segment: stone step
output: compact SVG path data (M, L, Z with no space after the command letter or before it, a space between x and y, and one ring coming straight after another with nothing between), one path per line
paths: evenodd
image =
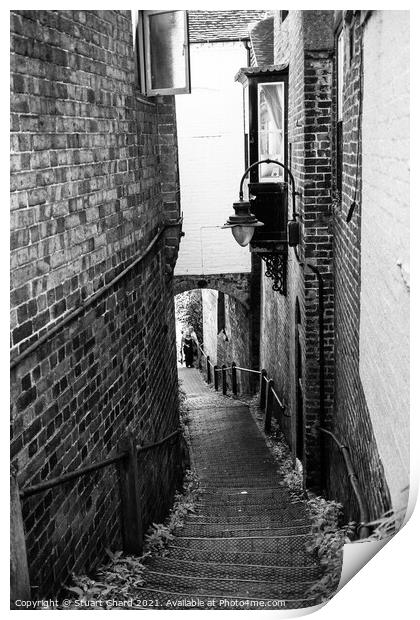
M199 478L206 477L211 477L220 476L221 478L240 477L245 477L249 475L252 477L270 477L278 480L279 476L275 464L267 463L251 463L247 460L246 464L241 464L236 467L229 470L226 469L221 462L219 469L213 466L203 466L199 474Z
M244 495L260 498L268 498L273 497L285 499L285 503L289 502L291 498L289 489L284 484L283 486L279 481L277 485L268 485L262 488L258 486L254 487L250 486L248 491L247 485L243 485L239 490L237 486L228 486L220 488L217 486L200 486L199 495L202 496L210 496L215 499L220 498L224 499L228 496L235 496L240 499Z
M322 569L317 565L293 567L286 567L252 564L253 565L239 564L225 564L217 562L199 562L173 558L167 557L158 557L146 562L147 568L154 571L186 575L184 576L192 575L196 577L231 578L249 579L250 580L256 579L262 581L275 581L279 583L302 582L308 583L317 579L322 573Z
M295 582L291 580L281 583L275 580L269 581L259 580L257 576L253 579L201 577L190 574L186 576L181 574L158 572L149 569L145 574L145 581L142 587L154 589L171 590L197 596L208 595L222 597L231 597L272 598L285 599L294 597L305 598L308 590L313 582Z
M227 487L247 484L254 487L275 486L279 486L280 480L281 480L279 476L275 471L249 472L241 470L243 471L233 472L227 475L206 472L200 475L199 478L200 483L204 486L216 486Z
M217 454L218 461L224 465L230 463L236 467L238 462L250 464L249 462L274 464L276 463L275 459L264 450L264 445L257 449L247 449L246 454L242 451L230 451L228 456L224 450L220 452L214 449L213 440L205 443L206 444L197 444L197 440L192 439L195 455L203 458L205 464L211 465L215 463L212 455Z
M196 515L200 515L204 518L211 517L224 520L224 518L244 517L247 516L254 519L258 517L265 518L275 518L277 515L279 519L290 519L297 518L295 514L286 510L274 502L270 505L263 505L255 503L251 504L242 504L238 505L234 504L224 505L221 503L215 505L211 503L196 505Z
M168 548L168 558L175 560L193 561L201 564L208 563L252 565L271 567L271 566L288 568L317 567L316 560L313 556L308 554L292 555L281 554L270 552L244 551L239 551L216 548L211 550L188 546L181 546L178 538L178 543L169 545Z
M214 479L206 479L200 478L200 495L207 495L211 493L213 496L230 494L231 495L243 495L258 492L267 492L275 488L282 490L283 487L279 485L279 480L266 480L262 479L259 481L250 480L245 477L244 478L232 479L226 480L216 484ZM283 492L283 496L289 498L289 495Z
M188 523L183 526L175 529L174 534L178 536L191 537L224 537L231 538L237 536L277 536L300 534L308 534L311 528L307 522L299 525L295 524L288 526L283 524L273 523L266 524L262 523L235 526L223 524L192 524Z
M248 505L245 513L240 507L205 505L196 506L196 512L189 514L187 520L191 522L200 521L207 523L224 523L228 524L241 523L258 523L262 521L267 522L275 521L283 523L289 523L292 521L304 521L310 523L309 517L300 505L286 507L275 505L270 507L257 504L253 505Z
M307 534L296 534L289 536L267 534L266 536L262 535L241 537L240 536L230 537L193 537L177 536L172 542L173 546L205 551L209 553L234 553L238 552L261 553L269 553L278 554L288 560L294 558L304 563L309 556L306 550L306 545L310 538Z
M262 489L254 492L254 489L240 487L234 490L231 488L225 492L219 490L215 492L203 491L200 495L196 504L198 509L201 506L212 506L216 507L225 505L227 507L247 507L253 505L259 505L261 508L266 507L276 507L280 510L283 507L287 506L289 497L280 489L274 493L270 488L265 494Z

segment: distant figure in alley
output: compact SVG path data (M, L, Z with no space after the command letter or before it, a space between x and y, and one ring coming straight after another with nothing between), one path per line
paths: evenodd
M192 326L188 326L185 334L182 334L181 342L180 357L181 365L183 362L183 358L185 358L185 363L187 368L192 368L194 365L194 361L195 351L197 354L198 362L200 358L200 352L198 340Z

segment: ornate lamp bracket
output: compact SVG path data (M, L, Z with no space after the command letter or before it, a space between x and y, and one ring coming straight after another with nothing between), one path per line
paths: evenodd
M287 291L287 254L270 252L259 253L261 259L266 263L266 268L265 275L273 280L272 290L279 292L286 297Z

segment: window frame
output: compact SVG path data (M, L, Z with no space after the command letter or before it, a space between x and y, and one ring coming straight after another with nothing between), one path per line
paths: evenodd
M145 80L145 93L147 96L166 95L189 94L191 91L189 45L188 11L182 10L183 11L166 9L167 10L145 10L141 11L142 15L142 38L144 46L144 63L139 64L144 64ZM185 77L185 86L178 88L152 88L152 76L151 67L152 57L150 41L150 17L156 15L177 12L182 12L184 20L184 39Z
M257 100L258 120L258 124L257 128L258 132L258 160L264 159L264 155L261 152L261 143L263 134L275 133L261 128L261 94L263 86L272 85L281 85L283 110L282 119L283 123L282 132L280 130L276 133L280 134L283 142L283 161L280 163L285 163L286 159L285 154L285 146L284 142L285 130L285 83L281 80L276 81L259 81L257 84ZM261 168L259 171L259 182L265 183L269 182L284 181L285 171L278 166L278 177L273 178L261 176Z
M146 96L146 86L145 63L145 55L143 19L143 11L136 10L138 11L132 11L133 29L133 44L134 52L135 74L135 82L142 95Z
M288 165L288 71L284 70L272 73L264 72L260 74L254 73L247 76L248 90L249 122L249 138L248 142L249 156L249 164L257 162L259 155L259 107L258 84L263 83L282 82L284 85L284 102L283 119L284 123L283 150L283 164ZM250 183L260 182L259 165L250 170ZM285 169L283 182L287 182L288 178L287 171Z

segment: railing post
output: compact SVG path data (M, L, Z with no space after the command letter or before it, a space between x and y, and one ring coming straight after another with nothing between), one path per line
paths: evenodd
M227 373L226 366L224 363L222 366L222 391L223 395L226 395L227 391Z
M219 385L219 381L218 370L219 368L216 364L214 367L214 388L217 392L218 390Z
M267 383L266 390L265 413L265 424L264 429L266 433L271 433L271 424L272 402L272 389L274 382L271 378Z
M10 605L11 609L22 609L15 604L17 600L31 601L31 594L24 529L18 486L15 474L11 472L10 479L10 492L11 496L10 519Z
M237 395L237 373L236 366L235 362L232 362L231 367L231 374L232 380L231 378L232 384L232 391L233 395Z
M266 383L267 371L264 369L261 370L260 383L260 408L264 410L266 398Z
M120 485L120 490L122 513L122 527L123 549L125 554L140 554L142 550L143 528L142 529L141 506L139 491L139 484L138 461L135 438L134 437L131 433L128 438L120 446L121 449L128 453L118 464Z
M207 383L210 384L211 382L211 367L210 358L208 355L206 359L207 371Z

